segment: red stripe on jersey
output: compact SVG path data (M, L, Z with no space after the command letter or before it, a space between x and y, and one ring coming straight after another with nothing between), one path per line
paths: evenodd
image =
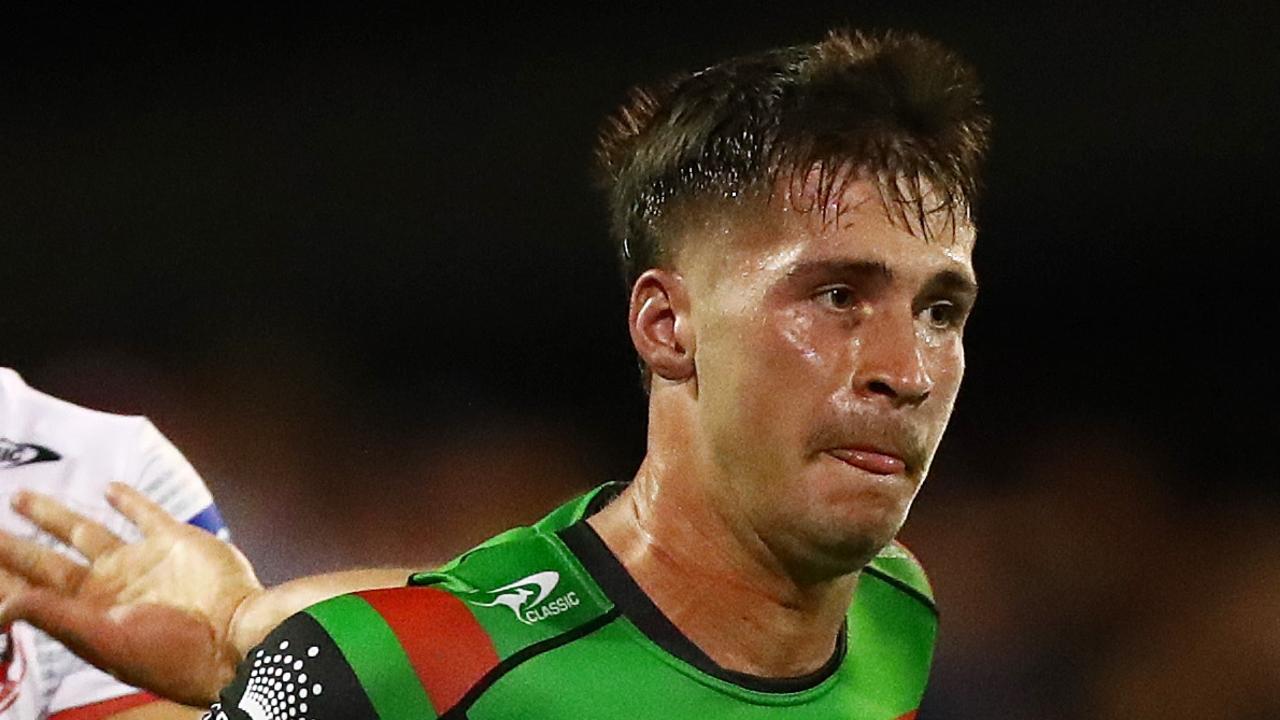
M112 699L67 709L56 713L50 716L48 720L98 720L149 703L161 700L158 696L145 692L137 692L132 694Z
M444 591L432 588L396 588L356 593L379 613L396 636L427 693L438 715L442 715L455 705L468 691L499 663L497 652L489 636L462 601Z
M913 720L917 717L918 709L917 710L913 710L895 719L896 720Z

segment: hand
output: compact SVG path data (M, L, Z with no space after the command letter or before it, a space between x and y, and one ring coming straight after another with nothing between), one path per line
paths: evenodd
M0 625L21 619L47 632L83 658L128 683L182 703L207 706L233 675L241 655L230 638L237 610L264 591L247 559L234 547L197 528L179 522L134 489L113 482L106 494L109 502L143 532L143 540L128 545L99 524L72 511L47 496L23 491L14 497L13 508L47 532L79 551L90 563L82 565L49 548L0 532Z

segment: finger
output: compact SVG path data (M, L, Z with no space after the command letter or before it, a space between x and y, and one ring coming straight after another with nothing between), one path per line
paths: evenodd
M122 483L114 482L108 486L107 500L147 536L151 535L163 528L181 524L171 517L164 509L136 490Z
M17 593L26 589L30 586L26 581L16 574L0 569L0 600L10 597Z
M0 531L0 567L34 585L47 587L63 592L76 592L88 569L54 550Z
M53 498L36 492L24 491L15 495L12 504L15 510L45 531L77 550L91 561L119 546L123 542L102 525L71 510Z

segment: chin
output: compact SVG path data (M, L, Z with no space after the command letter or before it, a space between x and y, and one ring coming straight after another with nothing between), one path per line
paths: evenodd
M859 493L856 498L828 505L825 519L825 535L833 549L838 549L841 554L860 567L868 562L884 547L893 541L906 519L913 495L896 492L872 492Z
M881 547L891 541L904 523L914 498L917 485L910 478L899 476L857 478L852 482L842 480L822 488L811 509L827 528L827 533L833 537L846 537L859 543L863 538Z
M864 506L844 513L825 513L820 517L809 517L793 536L802 541L796 544L795 566L807 568L804 573L812 579L822 579L845 575L859 571L893 540L905 519L905 513L895 505L869 508Z
M905 519L905 515L900 513L886 513L884 514L872 514L849 523L840 529L842 537L839 544L862 559L862 564L866 563L895 538Z

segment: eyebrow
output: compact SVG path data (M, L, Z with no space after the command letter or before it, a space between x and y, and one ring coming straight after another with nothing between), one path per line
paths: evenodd
M891 268L881 261L869 260L846 261L826 260L813 260L800 263L789 269L786 273L788 277L803 277L813 275L834 275L866 277L889 281L894 279L895 275Z
M827 275L873 279L886 282L892 281L896 276L893 270L883 262L875 260L861 260L839 261L817 260L800 263L787 271L787 276L792 278L813 275ZM945 293L956 294L974 298L978 293L978 284L969 274L947 268L936 273L929 278L924 285L924 293Z
M930 277L924 287L925 293L942 293L962 295L972 299L977 297L979 287L976 281L969 275L953 270L943 270Z

